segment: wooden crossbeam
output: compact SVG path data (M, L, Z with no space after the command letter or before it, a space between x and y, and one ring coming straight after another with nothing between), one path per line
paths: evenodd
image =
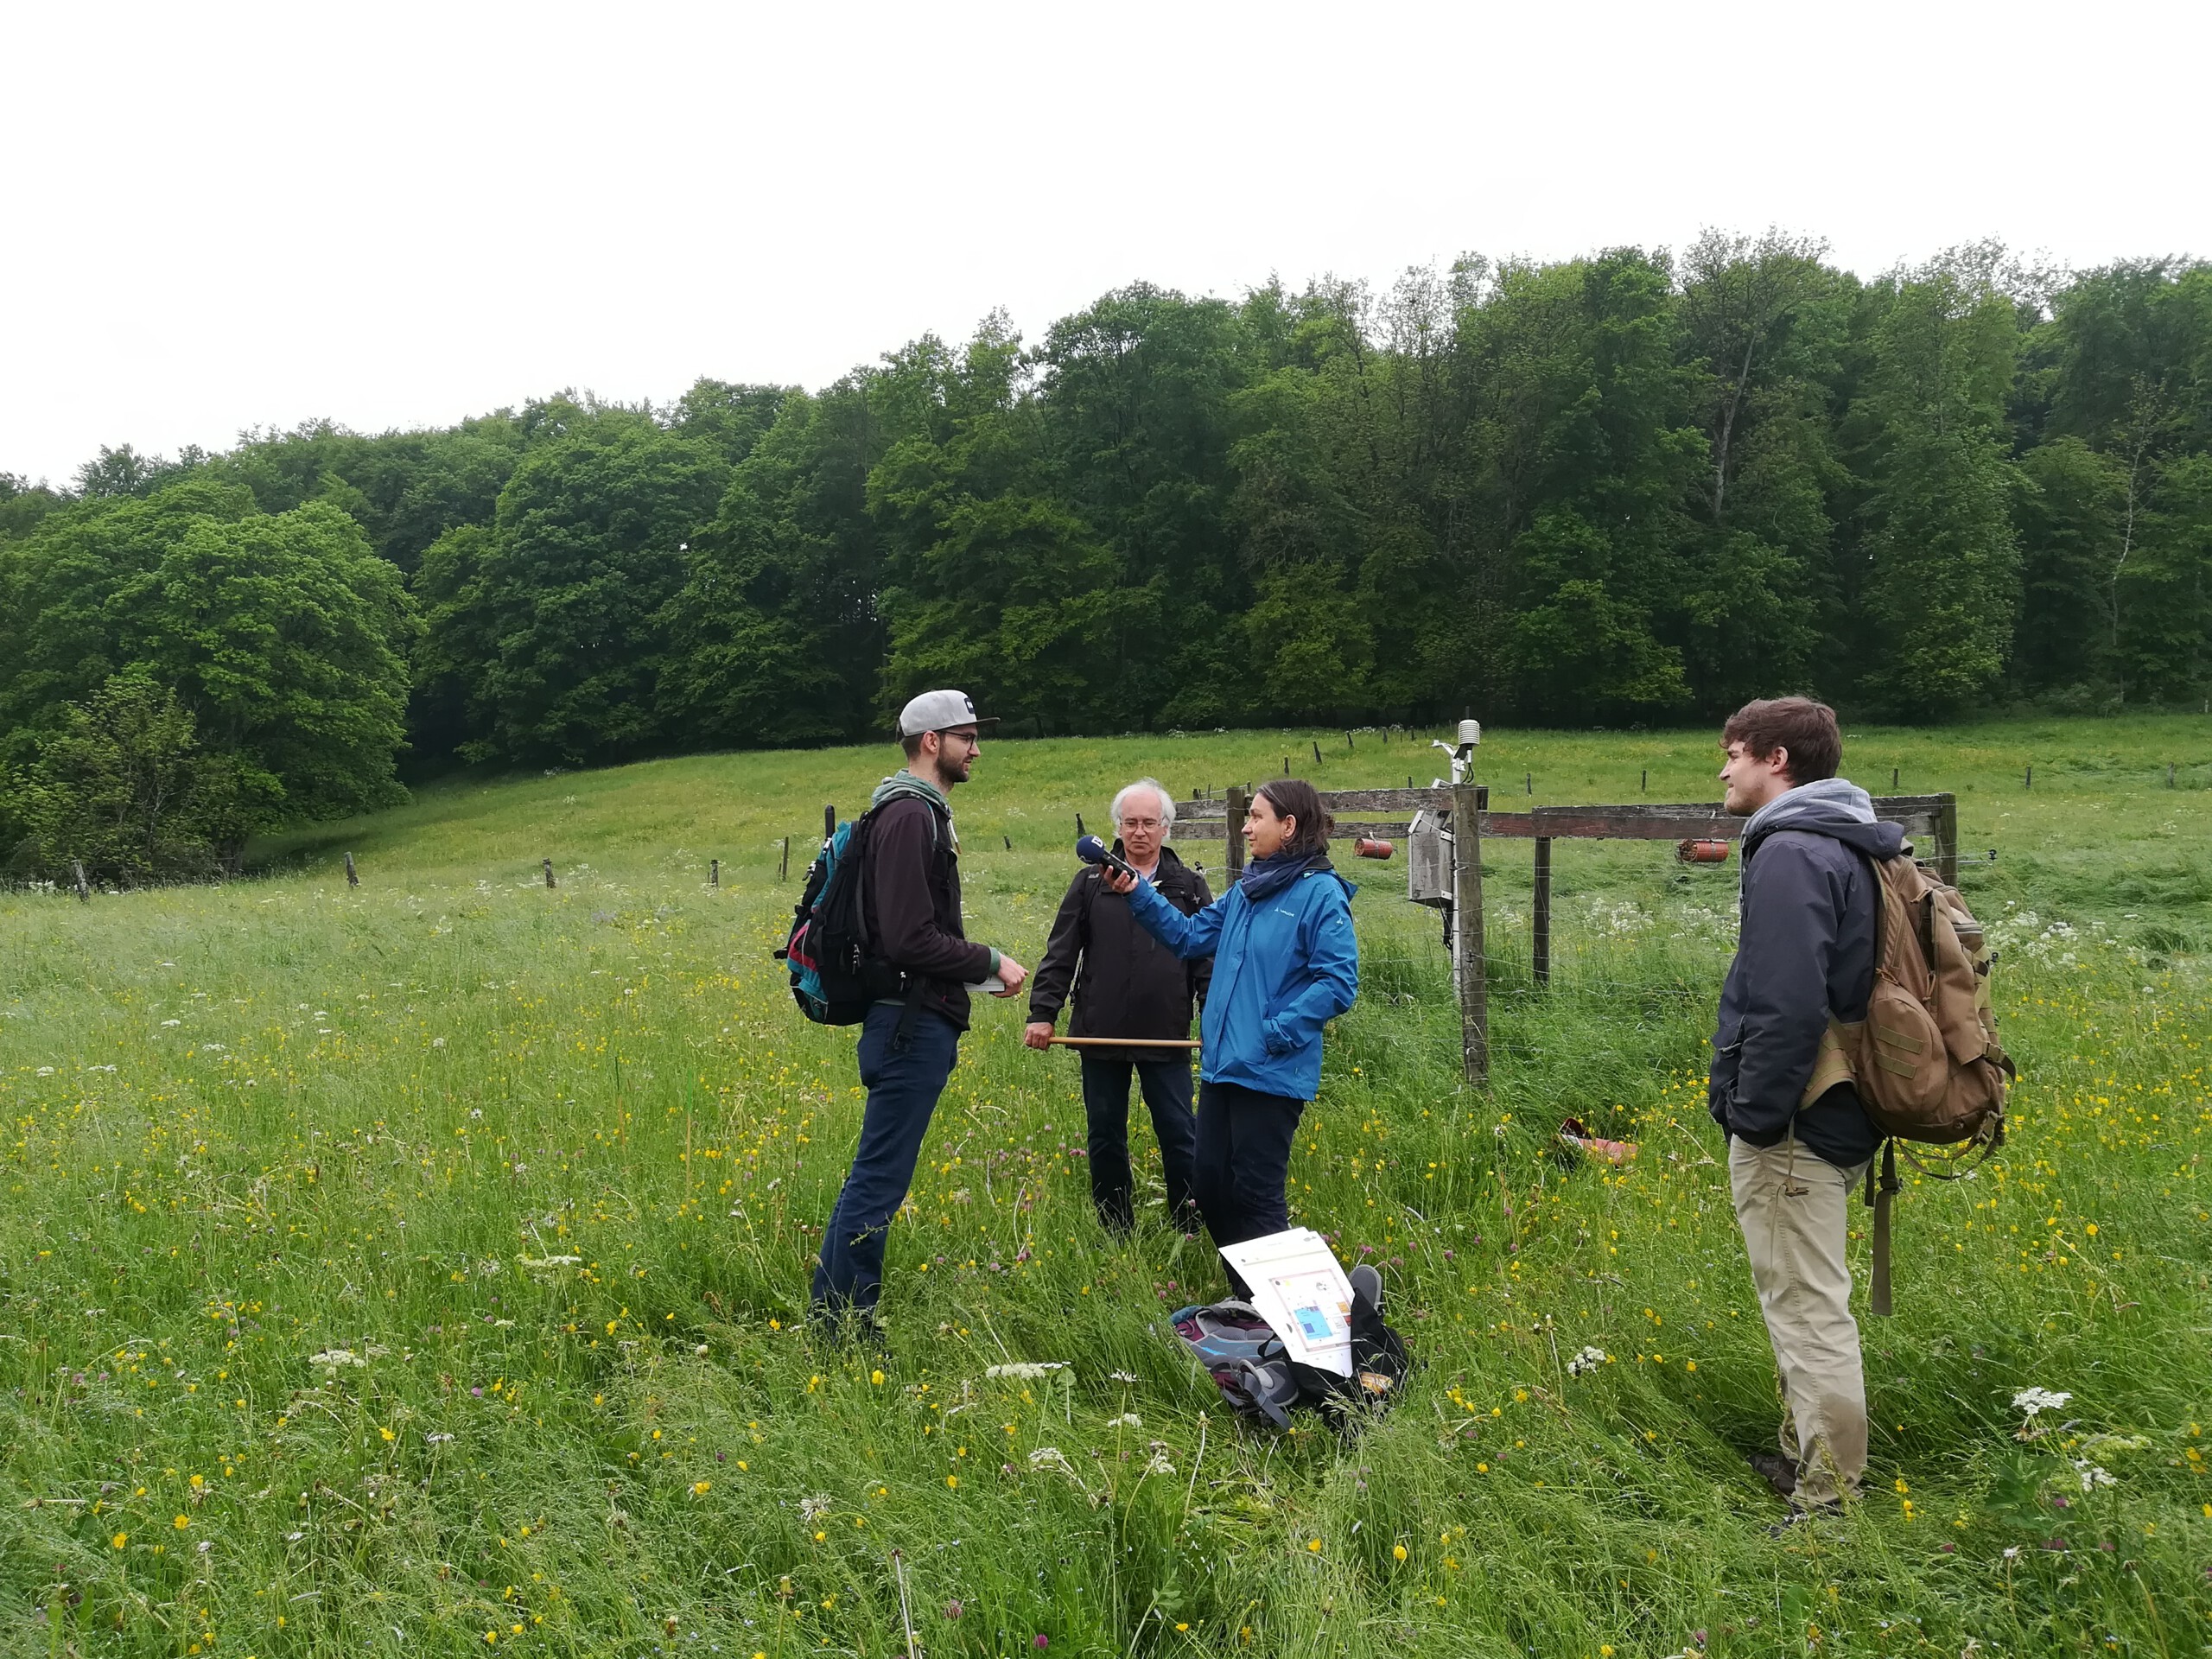
M1419 810L1450 810L1452 793L1449 786L1433 788L1357 790L1321 792L1321 800L1332 814L1340 817L1351 813L1400 814L1408 818ZM1178 827L1188 820L1222 820L1226 815L1225 801L1194 799L1175 803Z
M1721 812L1719 804L1683 804L1537 807L1526 811L1485 810L1480 826L1484 836L1503 839L1612 839L1673 841L1693 838L1738 840L1748 820ZM1944 797L1877 797L1873 804L1878 819L1897 823L1923 837L1940 838L1946 801ZM1334 831L1338 837L1402 838L1410 829L1409 817L1338 818ZM1185 819L1179 810L1173 838L1180 841L1223 841L1230 828L1224 817ZM1395 795L1445 795L1450 791L1371 791Z
M1338 820L1334 823L1333 836L1339 840L1355 837L1402 838L1408 833L1410 821L1402 818L1391 820ZM1179 818L1171 838L1176 842L1205 841L1219 842L1229 837L1229 827L1225 820L1217 819L1187 823ZM1242 827L1239 823L1237 834L1241 840Z

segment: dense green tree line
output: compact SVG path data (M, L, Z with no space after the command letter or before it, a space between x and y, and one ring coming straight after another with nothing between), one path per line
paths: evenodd
M2018 698L2081 708L2202 699L2212 683L2212 265L2146 259L2050 281L1979 246L1869 282L1826 264L1816 244L1708 234L1677 258L1628 249L1550 265L1468 259L1376 291L1358 283L1268 284L1235 303L1133 285L1024 342L995 315L962 347L927 336L815 392L702 381L672 407L628 409L558 397L439 430L361 436L326 422L165 461L106 449L64 491L0 476L0 759L11 779L0 830L48 865L92 822L144 822L135 794L163 775L198 816L179 845L219 862L258 825L369 806L395 791L396 765L600 763L679 749L825 742L879 734L889 708L925 683L961 683L992 709L1050 731L1484 715L1579 724L1708 716L1758 693L1805 687L1873 713L1922 717ZM163 861L112 829L99 860L119 873ZM118 760L134 743L163 747L171 772Z

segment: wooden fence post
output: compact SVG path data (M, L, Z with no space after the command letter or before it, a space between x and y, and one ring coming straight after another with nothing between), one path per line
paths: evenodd
M556 885L555 874L550 856L542 860L544 885L548 890L554 890Z
M1243 849L1241 830L1247 806L1245 791L1242 785L1230 785L1225 791L1224 798L1227 838L1227 867L1230 882L1233 885L1240 879L1243 865Z
M710 859L709 887L719 888L719 857Z
M73 859L75 889L81 903L89 904L89 886L81 861Z
M836 811L833 804L825 804L823 823L823 838L826 842L834 836L836 826Z
M1535 839L1533 915L1534 945L1533 950L1534 978L1540 987L1548 987L1551 967L1551 932L1552 839L1547 836Z
M791 837L787 836L783 838L783 842L779 876L779 881L787 880Z
M1483 1088L1488 1082L1487 1007L1482 906L1480 815L1486 803L1486 789L1463 783L1453 787L1453 869L1455 984L1461 1017L1464 1075L1469 1083Z
M1958 852L1958 833L1955 795L1947 792L1940 796L1936 817L1937 863L1941 881L1955 887L1957 881Z
M344 854L344 867L349 888L358 888L359 884L353 855L350 851Z

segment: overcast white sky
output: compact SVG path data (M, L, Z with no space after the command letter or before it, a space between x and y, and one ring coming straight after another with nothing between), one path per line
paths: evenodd
M1754 231L1773 223L1827 238L1838 261L1867 274L1985 235L2083 266L2139 254L2212 251L2203 86L2212 7L2185 3L1519 4L647 4L101 5L11 0L0 11L0 160L9 228L0 245L0 469L61 483L102 444L227 447L242 428L327 416L360 430L441 423L569 385L623 400L671 397L698 375L817 385L927 329L960 337L999 305L1033 339L1051 320L1133 278L1232 297L1276 271L1295 285L1320 272L1377 278L1466 250L1554 258L1618 243L1681 246L1705 224Z

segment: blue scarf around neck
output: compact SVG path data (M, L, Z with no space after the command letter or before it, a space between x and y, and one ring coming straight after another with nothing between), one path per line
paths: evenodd
M1316 854L1300 855L1280 854L1269 858L1254 860L1245 866L1239 882L1249 904L1260 904L1281 892L1298 878L1311 870L1333 870L1326 855Z

